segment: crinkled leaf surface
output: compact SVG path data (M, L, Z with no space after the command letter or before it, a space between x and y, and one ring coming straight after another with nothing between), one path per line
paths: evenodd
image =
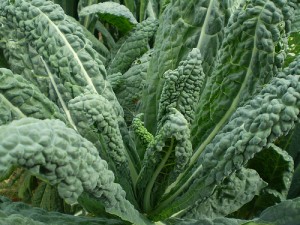
M142 167L137 182L137 194L143 204L144 210L148 211L153 209L164 191L166 186L176 179L177 175L184 170L188 163L192 152L192 147L188 136L190 135L187 121L179 111L172 107L167 115L164 122L159 132L149 144L147 150L146 148L145 156L142 162ZM152 177L148 175L152 173Z
M45 179L52 185L57 185L60 196L70 203L76 202L78 198L84 191L91 194L95 198L101 200L107 212L118 216L125 220L139 224L147 224L142 217L134 208L132 204L126 200L124 191L119 184L114 183L114 176L112 171L108 170L108 164L98 156L98 151L90 142L79 135L75 130L66 127L64 123L58 120L40 120L32 118L22 118L24 119L14 121L8 125L1 126L0 133L0 170L4 170L11 164L27 168L40 178Z
M196 154L199 155L206 143L209 143L221 127L225 125L229 118L239 105L241 105L253 95L259 92L264 85L282 68L285 56L286 44L293 12L292 1L282 4L282 0L274 1L255 1L245 2L239 9L235 11L229 22L222 47L219 52L216 66L207 81L199 101L195 118L192 129L192 139L193 145L196 149Z
M300 89L299 75L289 75L290 70L286 70L285 73L280 73L279 77L275 78L254 98L245 105L237 109L231 118L229 123L224 126L202 153L196 164L192 164L189 170L176 182L170 186L164 200L157 209L161 215L167 216L186 207L191 204L191 201L201 201L210 196L212 193L216 184L220 184L223 179L228 176L234 171L242 167L249 159L253 158L254 154L260 151L269 143L271 143L279 137L288 133L294 126L298 120L300 99L299 91ZM295 62L291 64L291 68L299 66L299 57ZM172 190L173 186L178 187ZM221 156L223 160L220 161Z
M15 75L9 69L0 68L0 100L1 104L0 117L0 125L2 125L12 121L12 120L27 117L33 117L39 119L54 118L59 119L66 122L66 118L61 113L58 107L43 94L41 93L39 89L19 75Z
M145 86L146 75L151 57L153 52L151 50L147 52L142 56L134 61L129 69L123 74L119 73L110 75L107 77L111 84L112 82L116 85L112 85L118 100L124 111L124 117L127 124L131 124L132 120L134 116L137 111L138 106L140 105L140 101L142 96L142 92Z
M248 162L247 167L254 169L258 172L264 181L268 183L268 184L261 192L259 196L257 196L250 202L241 208L235 215L241 218L252 218L259 215L259 213L268 207L276 204L284 200L286 200L293 176L294 170L294 165L292 157L288 155L289 154L271 143L270 147L263 150L255 155L255 157Z
M208 76L212 65L222 42L223 36L223 30L227 23L230 13L229 9L236 0L232 0L224 2L217 0L180 0L176 1L172 1L167 5L160 18L160 23L155 40L154 51L149 67L147 81L147 86L144 93L143 104L141 112L145 113L145 126L153 135L156 131L156 118L159 105L159 101L163 86L163 82L162 75L168 70L173 70L177 68L180 61L184 60L192 48L199 47L203 60L204 73Z
M259 175L255 170L242 168L241 170L237 171L232 175L223 181L220 186L217 187L212 196L205 201L197 204L192 205L182 217L187 218L194 219L206 217L210 218L214 218L218 217L225 216L235 211L245 204L252 200L254 196L259 194L261 190L268 184L263 181Z
M107 70L108 75L113 74L120 72L123 74L129 69L131 64L149 50L149 41L155 33L158 25L157 21L152 19L148 19L136 25L136 27L127 35L118 41L115 47L112 51L112 57L109 63Z
M115 97L109 84L105 81L106 71L102 62L99 58L97 52L92 48L92 44L84 35L81 27L76 25L64 12L60 6L48 1L40 1L42 0L30 1L17 0L12 3L8 1L2 1L0 5L1 13L10 18L3 21L2 27L4 38L8 39L13 38L14 41L7 42L6 47L9 50L12 44L16 50L20 44L23 55L21 59L17 59L16 65L21 66L20 74L26 68L30 69L25 74L30 81L34 82L47 97L56 103L66 111L67 102L81 93L88 84L95 92L108 98L115 105L114 109L118 111L117 114L122 114L122 110L118 103L114 101ZM17 57L14 49L10 54L15 57Z

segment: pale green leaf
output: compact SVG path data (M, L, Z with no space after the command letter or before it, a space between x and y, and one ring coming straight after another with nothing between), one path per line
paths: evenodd
M120 30L124 32L127 32L131 30L137 23L136 19L135 18L128 8L123 5L113 2L104 2L102 3L101 3L90 5L86 7L81 10L79 16L83 17L96 14L100 20L105 21L115 26Z

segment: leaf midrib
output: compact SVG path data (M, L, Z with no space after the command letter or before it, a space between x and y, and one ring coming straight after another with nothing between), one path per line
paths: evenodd
M98 93L92 81L84 67L76 52L74 50L68 41L65 36L60 30L56 24L42 11L37 7L34 5L29 3L31 6L36 8L40 13L40 15L44 16L49 23L49 27L51 25L55 30L57 33L61 38L65 44L65 48L66 46L74 57L74 59L77 63L79 66L81 71L89 86L91 86L94 92Z

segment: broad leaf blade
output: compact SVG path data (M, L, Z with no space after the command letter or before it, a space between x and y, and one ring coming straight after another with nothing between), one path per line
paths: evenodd
M107 225L123 225L128 223L119 219L114 219L97 217L90 217L76 216L68 215L56 212L48 212L42 209L33 207L20 202L12 202L8 199L1 196L0 199L0 225L12 225L21 224L40 225L83 225L81 224L90 225L96 225L100 224Z
M112 51L112 58L108 66L107 72L110 76L110 74L114 74L119 72L124 73L129 69L131 64L137 59L141 57L142 55L148 51L149 47L149 41L155 33L158 25L157 21L149 19L140 23L127 35L118 41L115 47Z
M137 109L140 104L141 99L143 90L145 86L145 82L150 60L153 52L150 50L141 57L133 62L131 66L124 74L119 73L108 75L108 79L112 85L117 98L124 111L124 117L127 124L131 124L133 118L137 111Z
M8 123L15 119L18 119L26 117L33 117L39 119L47 119L45 118L54 119L59 119L66 122L67 120L64 115L60 112L59 108L43 94L39 90L36 86L33 85L29 82L19 75L13 74L10 70L1 68L0 71L0 99L1 103L0 120L0 125Z
M143 204L144 211L149 211L156 207L157 202L167 186L175 180L179 173L180 173L187 167L192 151L192 147L189 138L189 130L188 123L181 113L174 108L171 108L166 116L161 128L156 136L155 136L153 141L149 144L144 157L141 170L136 184L137 194ZM152 177L148 175L152 173Z
M32 118L25 118L20 120L16 120L5 126L1 126L0 133L0 170L5 170L8 166L13 165L21 166L28 169L39 177L46 180L52 185L57 185L59 194L63 198L70 203L75 203L80 195L84 192L91 194L96 199L102 202L107 212L116 215L125 220L138 224L147 224L146 220L135 210L132 204L125 199L125 193L119 184L114 183L114 177L113 172L109 170L106 162L99 157L98 151L90 142L79 135L75 130L66 127L64 123L58 120L40 120Z
M105 21L117 27L120 31L125 32L127 32L131 30L137 23L136 19L135 18L128 8L127 8L123 5L113 2L102 2L104 3L100 3L88 6L84 8L80 11L80 16L83 17L93 15L97 15L100 20Z
M259 194L262 188L268 185L261 178L258 173L254 170L242 168L241 170L236 172L222 182L220 186L217 187L212 196L208 198L205 202L197 204L192 205L188 211L181 217L195 219L208 217L209 218L215 218L228 215L233 212L237 210L245 204L252 200L254 196Z
M141 112L145 113L145 126L153 135L156 131L157 115L159 104L159 98L161 94L163 86L162 75L168 70L173 70L178 67L180 61L184 60L191 49L197 47L200 49L203 60L204 73L209 76L208 72L213 63L221 44L223 37L223 30L226 25L230 14L227 7L227 3L236 2L232 0L224 2L216 0L179 0L177 1L171 1L167 6L160 18L160 23L155 40L154 51L150 64L148 72L147 87L144 92L143 105ZM161 8L164 4L161 2Z
M263 211L258 220L255 220L260 223L266 222L264 223L266 223L270 222L277 225L298 225L300 220L300 198L294 198L296 199L288 200L284 201L274 206L270 207L264 211Z
M251 1L251 5L245 2L239 9L235 11L229 22L222 47L219 52L216 66L213 72L206 82L204 90L199 101L195 118L192 129L192 141L195 148L195 158L197 158L205 147L226 123L237 107L259 92L264 85L282 68L284 60L287 43L287 36L290 31L289 26L293 9L287 1L284 5L280 0L272 1Z
M270 147L263 150L255 155L255 157L248 162L247 167L254 169L258 172L264 181L268 183L267 187L264 188L259 196L256 196L255 198L236 213L234 214L241 218L253 218L261 213L265 209L270 206L272 206L286 199L291 183L293 175L294 170L294 166L293 159L284 151L271 143Z
M300 57L284 73L280 73L277 78L273 78L271 82L254 98L242 107L239 107L233 115L230 120L207 146L195 165L191 164L190 168L182 175L178 181L171 185L162 202L157 208L154 214L161 212L159 216L169 216L187 207L193 201L200 201L210 196L215 188L223 179L227 177L233 172L239 169L258 152L281 136L286 135L295 125L298 120L300 99L299 91L300 89L300 76L296 75L289 75L295 73L291 71L299 71L300 66Z

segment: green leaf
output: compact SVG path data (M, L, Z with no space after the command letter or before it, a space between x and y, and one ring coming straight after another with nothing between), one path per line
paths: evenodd
M64 212L64 202L62 198L60 198L59 194L56 187L50 185L43 182L41 182L32 194L32 196L31 200L32 206L41 208L46 210L49 211Z
M0 199L0 224L3 225L17 225L15 224L21 225L25 224L36 225L80 225L84 224L87 225L123 225L128 223L119 219L115 219L96 217L90 217L76 216L68 215L56 212L48 212L42 209L33 207L20 202L12 202L8 199L1 196Z
M300 32L300 6L299 8L300 4L298 2L297 5L295 8L296 9L295 11L295 15L291 25L292 27L292 32Z
M124 0L124 4L135 16L136 8L136 3L139 1L131 0Z
M177 68L180 62L184 60L192 48L199 47L202 57L204 72L209 77L209 72L217 54L218 49L220 48L223 37L223 29L226 25L230 14L227 6L237 0L232 0L224 2L216 0L179 0L175 1L170 1L160 18L160 23L155 40L153 57L151 59L148 72L147 87L144 92L143 105L141 112L145 114L145 126L153 135L156 132L157 114L159 106L159 100L163 87L163 74L168 70L173 70ZM162 0L159 6L163 8L164 2Z
M116 45L114 37L112 35L104 25L99 21L97 21L95 25L95 28L98 33L99 39L101 39L105 45L109 48L107 49L112 50L115 46Z
M131 126L132 131L133 129L135 139L137 144L138 144L138 152L140 156L141 159L143 159L145 154L145 152L150 143L154 141L154 138L152 134L148 132L146 128L145 129L144 124L141 118L142 118L143 114L138 114L137 116L133 118Z
M298 165L295 169L295 170L292 181L290 189L289 188L288 198L292 198L299 197L300 195L300 164L298 164Z
M144 20L145 20L146 16L147 8L149 1L150 0L143 0L139 1L139 20L140 22Z
M71 100L68 105L71 115L78 127L80 133L90 132L91 127L99 135L98 139L99 139L101 147L100 155L109 163L109 168L113 171L116 178L116 182L120 183L124 190L126 191L128 199L132 202L134 202L134 196L132 188L132 180L135 180L137 176L134 163L129 159L131 159L127 152L123 142L119 127L117 116L114 111L109 101L100 95L95 93L86 91L86 92Z
M147 211L152 210L156 205L158 200L164 191L167 185L176 179L177 175L184 170L188 163L192 152L192 147L189 138L189 132L188 123L181 113L174 108L171 108L166 116L165 120L160 130L148 147L142 162L142 168L138 178L136 187L138 196L143 203L144 210ZM152 177L148 175L152 173Z
M93 33L92 33L78 22L78 21L71 17L68 18L71 20L76 24L81 27L82 27L83 32L86 38L90 40L93 48L95 50L98 52L98 56L101 61L105 64L109 55L109 51L105 45L98 39L95 37Z
M269 147L256 154L255 157L248 162L247 167L254 169L258 172L263 180L269 184L264 188L259 196L257 196L250 202L234 214L240 218L252 218L259 215L262 211L268 207L276 204L286 199L291 183L293 175L294 169L294 165L292 157L288 155L289 154L273 144L272 143Z
M82 17L96 14L100 20L105 21L117 27L120 31L125 32L127 32L131 30L137 23L136 19L135 18L132 14L129 9L124 6L114 2L105 2L101 3L90 5L86 7L81 10L79 15Z
M279 73L277 78L273 78L271 82L254 98L242 107L239 107L232 116L227 124L222 128L211 142L206 147L200 158L196 160L192 156L189 169L178 178L176 182L169 186L162 201L153 213L164 217L169 216L189 206L192 202L204 200L211 195L216 186L233 172L239 169L258 152L281 136L285 135L295 126L295 122L298 120L299 110L298 106L300 99L299 91L300 89L300 76L296 75L290 75L291 71L300 69L299 57L285 72ZM191 163L195 160L197 163Z
M117 98L124 111L124 117L127 124L131 124L133 118L136 113L142 97L142 92L145 86L145 82L148 68L150 59L152 55L152 51L150 50L142 56L134 61L129 69L123 74L120 73L108 75L108 79L110 83L114 83L116 85L112 85Z
M289 38L288 42L289 42L288 52L287 57L285 61L285 65L287 65L293 61L297 56L300 52L300 46L299 48L300 42L300 33L298 32L294 33L292 33Z
M59 108L52 102L43 94L39 90L39 89L21 76L14 74L8 69L0 68L0 100L1 104L0 117L0 125L2 125L12 121L12 120L27 117L33 117L38 119L42 119L51 118L59 119L66 122L67 120L64 115L60 112Z
M5 58L2 50L0 50L0 67L3 68L8 68L9 66L7 60Z
M149 40L150 40L156 31L158 24L156 20L148 19L136 25L136 27L127 35L118 41L115 47L112 51L112 58L108 65L107 72L109 75L114 74L119 72L124 73L129 69L131 64L137 59L141 57L142 55L148 51Z
M50 0L53 1L55 3L60 5L63 9L66 14L75 18L77 17L77 1L73 0L72 1L66 0Z
M34 71L30 76L35 75L29 79L34 82L46 96L66 110L64 107L68 101L80 94L85 86L89 85L96 93L101 93L105 90L108 91L107 85L104 79L106 72L104 66L97 53L92 47L91 43L84 35L81 27L74 23L66 16L61 8L49 1L30 1L16 0L12 5L7 1L3 1L0 6L1 12L14 19L4 20L2 29L7 32L11 31L7 38L17 39L21 44L24 56L19 61L21 66Z
M300 220L300 198L294 198L296 199L288 200L284 201L274 206L268 208L264 211L262 213L257 221L258 222L270 222L277 225L298 225Z
M287 42L287 36L289 32L289 26L293 9L286 1L284 5L280 0L272 1L255 1L245 2L239 9L235 11L229 22L222 47L219 52L216 66L207 81L199 101L195 118L192 129L192 143L196 150L195 155L199 156L201 152L205 147L226 123L238 106L242 105L250 98L259 92L282 67L284 61Z
M24 118L20 120L16 120L9 124L0 128L0 170L4 170L11 165L17 165L28 169L35 175L53 185L57 185L59 195L69 203L76 203L78 198L83 192L87 192L104 205L106 212L118 216L124 220L139 224L146 224L145 220L134 208L132 204L125 199L125 193L119 184L114 183L114 176L112 171L108 170L108 166L106 162L99 157L97 149L87 140L82 137L73 129L66 127L64 123L58 120L40 120L32 118Z
M213 195L203 202L197 203L191 206L182 217L187 218L195 219L208 217L209 218L214 218L224 216L226 216L235 211L245 204L252 200L254 196L260 194L261 189L268 185L263 181L259 175L255 170L242 168L241 170L237 171L229 177L222 182L220 186L215 189Z
M94 33L94 31L95 27L94 27L97 20L97 15L95 14L91 14L84 16L80 16L79 19L80 23L88 30L92 33ZM96 4L100 2L100 0L79 0L77 10L78 8L78 15L82 9L88 6Z
M0 172L0 182L1 182L7 179L12 175L16 168L13 166L9 167L6 171L2 172Z
M164 117L168 112L170 108L176 108L185 118L190 125L194 119L195 109L196 103L199 97L201 88L204 82L205 76L202 69L202 62L201 58L200 49L194 48L188 55L185 61L181 61L177 69L172 71L171 70L167 71L164 75L165 80L160 99L159 104L159 108L157 118L158 124L157 129L160 129L160 125L164 123Z

